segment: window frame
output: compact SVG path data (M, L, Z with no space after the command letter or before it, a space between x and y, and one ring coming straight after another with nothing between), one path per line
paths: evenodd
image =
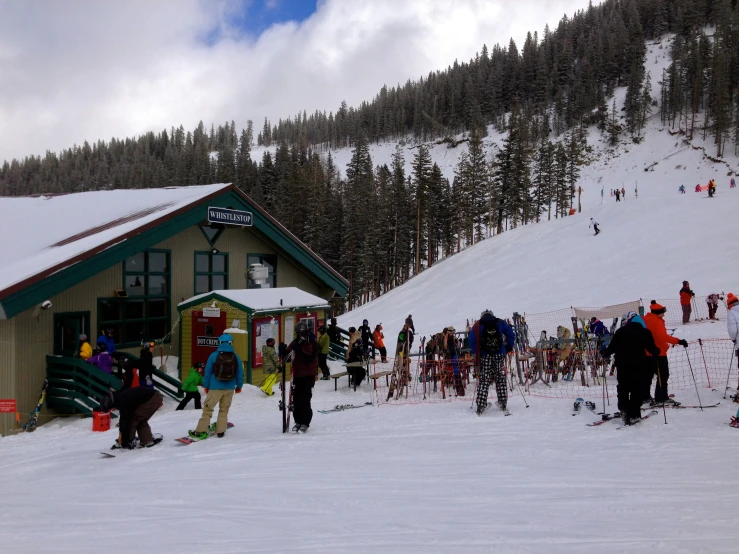
M229 290L229 253L220 251L214 253L213 251L194 251L193 280L193 295L206 294L214 290L213 281L213 276L224 276L224 285L223 290ZM219 271L213 271L213 256L223 256L225 260L225 270L221 272ZM198 255L208 255L208 271L198 271L197 264ZM208 290L204 291L198 291L197 284L198 277L207 276L208 280Z
M246 260L246 267L245 272L247 273L246 286L247 289L252 289L256 287L249 287L249 282L248 273L250 265L254 263L258 263L263 264L263 259L266 257L273 257L275 262L273 265L274 270L273 272L272 279L271 288L277 288L278 262L278 254L252 253L247 253ZM258 257L260 261L256 262L250 262L250 258L254 257Z

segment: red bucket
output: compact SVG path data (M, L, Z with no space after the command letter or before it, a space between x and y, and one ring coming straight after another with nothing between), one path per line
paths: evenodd
M92 432L104 432L109 430L111 421L110 412L93 411L92 416Z

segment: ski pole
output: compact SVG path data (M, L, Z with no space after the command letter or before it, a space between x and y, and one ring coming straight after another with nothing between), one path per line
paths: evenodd
M723 398L726 399L726 391L729 387L728 388L730 378L731 370L733 363L733 362L735 351L734 347L732 347L732 353L728 371L726 384Z
M686 358L688 362L692 378L693 378L694 383L698 400L698 401L701 411L703 411L703 409L699 394L696 380L693 372L692 365L690 361L688 353L686 348L685 350Z
M704 364L704 369L705 369L708 382L708 388L712 388L706 362L705 357L705 355L703 349L702 339L699 338L698 340L700 347L702 357Z
M526 408L529 408L529 406L527 402L523 393L523 391L520 384L518 384L518 388L521 395L524 401Z

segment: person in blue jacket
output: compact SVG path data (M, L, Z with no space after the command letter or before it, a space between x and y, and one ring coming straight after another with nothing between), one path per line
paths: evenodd
M105 343L107 348L107 353L115 358L114 354L116 353L115 341L112 327L107 329L102 329L101 336L97 338L96 344Z
M230 334L224 334L219 337L219 345L216 351L211 354L207 361L202 385L207 396L203 408L201 417L194 431L189 431L189 435L193 438L201 440L209 436L210 422L214 409L218 404L219 410L215 431L218 437L223 437L227 429L228 413L234 393L241 393L244 381L243 363L232 347L233 339Z
M507 412L507 386L504 368L506 354L512 352L515 341L515 337L511 326L505 321L495 317L491 310L483 310L480 319L473 326L468 335L468 339L471 352L475 354L475 361L480 373L477 391L477 414L481 415L488 406L487 401L490 384L495 378L498 408L502 411Z

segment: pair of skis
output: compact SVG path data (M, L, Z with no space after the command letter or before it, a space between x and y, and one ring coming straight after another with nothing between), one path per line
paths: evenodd
M316 410L320 413L325 414L353 409L362 408L366 406L371 406L372 404L371 402L367 402L362 405L355 405L351 404L339 405L334 406L334 408L327 410Z
M288 433L290 426L290 415L293 410L294 375L291 363L291 371L289 395L289 399L286 404L286 371L287 363L291 361L294 355L294 351L292 351L284 358L281 369L282 375L280 388L281 390L281 397L279 405L282 415L282 433Z

